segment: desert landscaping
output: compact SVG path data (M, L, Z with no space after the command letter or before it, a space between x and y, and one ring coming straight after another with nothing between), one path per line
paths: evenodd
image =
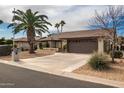
M120 81L124 82L124 69L120 69L116 68L113 67L107 70L103 71L97 71L93 69L87 64L84 66L80 67L80 68L73 71L75 73L79 74L92 76L101 78L106 79L118 81ZM124 66L124 63L123 64Z
M25 59L29 58L40 57L54 54L56 52L53 50L39 50L35 51L37 53L33 54L30 54L29 51L21 51L19 54L19 59ZM12 61L12 56L10 55L6 56L0 56L0 59L10 61Z

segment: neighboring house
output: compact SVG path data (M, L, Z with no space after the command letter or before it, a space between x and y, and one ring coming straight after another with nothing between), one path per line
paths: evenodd
M108 31L98 30L82 30L80 31L66 32L58 33L60 34L55 34L45 38L39 39L39 43L42 43L42 45L47 44L49 44L49 47L52 48L59 48L60 51L65 51L65 46L66 48L66 52L73 53L91 53L95 51L97 51L101 53L105 52L106 51L110 50L110 33ZM18 43L20 42L19 40ZM37 44L39 45L38 42Z
M16 44L18 47L23 49L24 50L28 50L29 49L29 45L27 41L27 38L25 37L21 37L23 38L18 38L14 40ZM35 37L36 43L35 47L38 43L39 44L40 37Z
M122 36L118 36L117 39L116 48L115 46L116 50L123 51L124 51L124 37Z

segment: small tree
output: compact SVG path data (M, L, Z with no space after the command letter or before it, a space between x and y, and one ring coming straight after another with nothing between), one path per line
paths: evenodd
M90 22L90 27L97 28L99 28L107 31L110 32L109 35L111 37L112 41L112 61L114 64L114 58L115 44L117 40L117 31L121 29L124 29L123 26L124 28L123 24L124 26L123 21L124 23L123 17L124 19L123 14L123 7L121 6L108 6L108 8L103 12L101 14L96 11L95 12L95 16Z

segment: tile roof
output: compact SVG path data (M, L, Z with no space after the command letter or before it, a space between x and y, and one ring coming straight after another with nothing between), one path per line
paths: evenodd
M42 41L57 40L65 39L74 38L82 38L97 37L104 37L108 36L109 38L109 33L108 35L109 32L108 31L97 29L99 30L82 30L78 31L64 32L57 34L52 35L47 37L42 38L40 37L36 37L36 40L38 41ZM19 42L23 41L21 42L27 42L27 38L26 37L22 37L22 38L15 39L15 41L21 41Z
M63 32L58 34L52 35L43 39L41 39L41 41L54 40L66 39L73 38L82 38L95 37L105 37L110 35L108 33L110 32L103 30L82 30L80 31L67 32Z
M13 41L19 42L17 41L22 42L27 42L27 38L25 37L21 37L23 38L17 38ZM35 37L36 41L38 41L42 38L38 36L37 36Z

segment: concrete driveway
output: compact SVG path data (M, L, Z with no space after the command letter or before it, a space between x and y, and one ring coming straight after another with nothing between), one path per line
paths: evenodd
M27 59L23 59L21 60L27 64L35 66L40 67L43 69L53 71L63 71L63 70L68 68L73 67L78 64L85 64L89 58L91 56L86 54L81 54L67 53L55 53L57 54L42 57L32 58Z

